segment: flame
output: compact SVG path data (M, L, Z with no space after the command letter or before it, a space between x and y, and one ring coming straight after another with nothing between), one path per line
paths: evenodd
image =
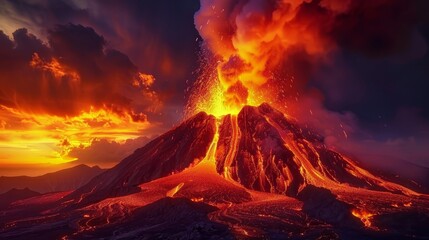
M206 64L203 68L209 68L209 79L205 79L202 84L206 85L208 89L208 94L198 93L199 97L193 100L196 104L195 111L205 111L216 116L220 116L228 114L237 114L244 105L257 106L264 102L276 103L275 95L281 94L292 95L292 90L278 84L269 84L274 81L284 81L275 76L284 63L292 49L299 49L316 58L321 57L334 48L331 40L322 34L324 29L319 23L317 17L299 17L300 11L309 2L305 0L262 1L253 0L242 1L208 0L210 1L201 1L201 7L195 16L195 24L200 34L205 41L205 45L214 56L213 63ZM347 11L347 4L321 4L321 7L329 9L332 13L329 18L342 11ZM283 84L292 87L293 81L289 84Z
M364 223L365 227L371 227L372 224L370 220L375 214L367 212L368 211L357 209L353 209L352 211L352 215L358 218Z

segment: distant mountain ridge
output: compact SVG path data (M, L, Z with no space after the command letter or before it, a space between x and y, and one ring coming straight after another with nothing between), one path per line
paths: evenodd
M28 188L34 191L41 193L74 190L84 185L88 182L94 177L106 171L97 166L90 167L86 165L82 164L74 167L65 169L35 177L23 176L10 177L8 176L0 176L0 194L4 193L14 188L19 189L23 189Z
M8 206L11 203L16 201L33 197L41 195L40 193L33 191L28 188L20 189L19 189L14 188L2 194L0 194L0 209L1 209Z

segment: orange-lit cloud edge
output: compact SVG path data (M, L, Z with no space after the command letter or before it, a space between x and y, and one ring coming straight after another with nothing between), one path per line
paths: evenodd
M131 139L158 134L157 129L162 123L150 122L145 114L141 112L136 113L132 108L105 104L94 106L83 98L79 104L80 111L74 114L56 114L42 108L36 104L31 109L31 103L26 102L21 106L22 101L16 99L16 93L2 91L3 96L13 96L8 99L2 99L0 106L0 175L35 175L81 163L91 164L91 162L78 162L76 151L89 149L92 144L102 140L119 145L127 144ZM32 69L42 76L40 80L42 91L49 91L50 84L65 85L73 91L84 87L81 83L81 76L76 70L54 57L48 60L42 59L36 51L25 67ZM155 107L161 104L155 93L150 88L155 80L154 75L138 72L133 78L127 80L129 87L141 93L141 98L146 98L150 100L155 100L152 105ZM111 167L114 162L104 162L98 158L92 162L105 167ZM13 104L1 104L1 103L12 100ZM61 105L60 101L56 104Z
M2 106L0 108L1 122L0 147L1 171L0 175L36 175L58 170L82 163L92 165L96 164L106 168L113 166L115 162L97 158L104 158L105 154L101 153L92 155L95 159L86 159L85 163L78 160L79 152L85 151L90 152L93 144L102 141L112 143L112 147L120 147L129 143L130 139L136 139L140 137L149 135L146 131L153 132L159 124L147 122L134 122L130 117L120 116L105 109L96 109L90 108L88 112L83 112L79 115L70 117L61 117L44 114L38 114L23 112ZM132 152L118 152L116 157L120 158Z
M90 146L93 141L97 139L105 139L120 143L124 143L128 139L136 138L142 135L147 128L152 125L148 122L135 122L128 116L120 116L105 109L96 109L90 108L87 112L83 112L79 115L70 117L64 117L54 116L47 114L39 114L24 112L14 109L3 106L0 107L2 131L0 137L2 164L60 164L78 160L68 155L71 149L76 148L84 148Z

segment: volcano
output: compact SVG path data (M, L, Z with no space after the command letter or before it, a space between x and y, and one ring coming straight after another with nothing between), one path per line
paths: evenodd
M245 105L237 115L227 115L217 118L202 112L190 118L177 127L150 142L112 168L102 173L80 188L72 192L62 192L46 194L12 203L9 208L1 212L0 237L27 239L32 236L67 239L94 238L133 239L205 239L209 238L244 239L355 239L428 238L429 234L425 227L429 225L429 197L415 189L410 189L365 169L356 161L327 147L324 143L324 137L305 127L265 103L257 107Z

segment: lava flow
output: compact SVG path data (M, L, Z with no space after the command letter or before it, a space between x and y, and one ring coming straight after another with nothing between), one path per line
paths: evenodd
M421 237L427 236L422 226L429 223L429 197L373 174L350 159L326 147L323 143L323 137L304 128L267 104L263 104L257 107L246 106L236 115L228 115L218 118L204 113L200 113L136 151L117 165L96 177L84 186L71 193L38 196L12 204L10 208L2 211L0 238L20 238L41 233L48 237L66 239L107 237L113 234L120 239L181 237L195 234L196 239L212 236L238 238L288 238L295 239L325 237L331 239L358 239L369 236L381 239L398 238L404 239L416 234ZM414 225L405 223L406 227L398 229L394 223L405 218L419 220L421 224ZM53 226L59 230L50 232Z

